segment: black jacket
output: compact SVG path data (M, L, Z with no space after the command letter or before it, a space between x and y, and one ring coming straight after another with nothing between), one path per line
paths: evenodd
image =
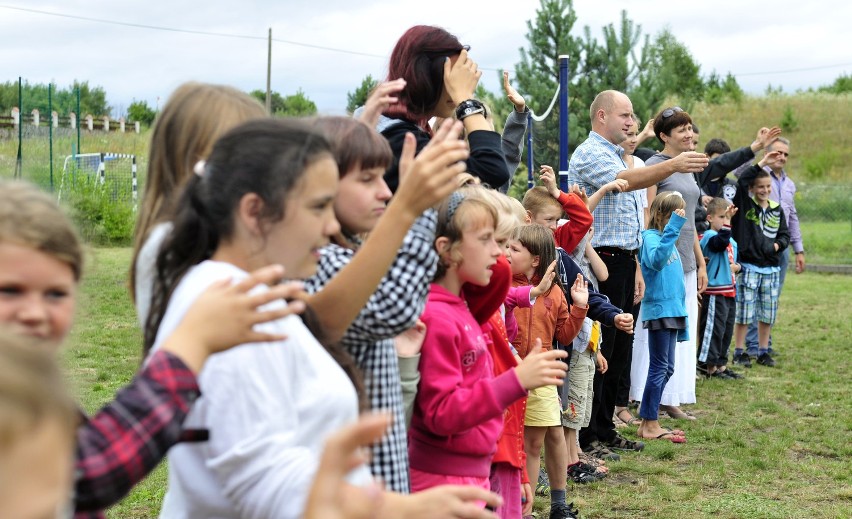
M769 200L769 205L764 211L749 195L749 185L761 170L760 165L753 165L742 173L738 180L738 187L734 202L738 210L732 220L732 234L738 245L738 258L741 263L747 263L762 267L769 267L780 266L781 252L789 245L790 237L783 211L779 203ZM778 252L773 248L776 242L779 247Z

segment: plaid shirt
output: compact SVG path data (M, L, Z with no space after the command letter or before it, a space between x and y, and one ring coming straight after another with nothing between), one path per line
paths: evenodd
M639 249L642 226L638 216L642 208L639 192L635 191L623 192L610 192L605 195L593 212L595 227L595 233L592 239L592 246L597 247L604 246L615 247L627 250ZM615 180L618 174L628 168L622 159L623 148L608 141L592 130L588 138L576 148L571 158L568 171L568 183L576 183L590 195L606 184Z
M193 403L200 395L195 375L179 358L165 351L156 351L131 383L119 391L114 400L89 419L84 416L84 421L77 429L75 488L75 518L104 518L102 510L118 502L164 458L168 449L181 440L183 422Z
M341 343L353 357L363 373L365 386L371 409L390 411L393 415L393 423L389 432L372 450L371 473L380 478L389 490L404 493L410 492L407 436L399 368L393 338L413 326L424 310L430 282L436 270L437 254L433 247L437 218L435 211L430 209L417 219L407 234L390 268L355 320L346 331ZM356 251L335 245L329 245L323 249L316 274L304 283L309 293L316 293L350 262Z

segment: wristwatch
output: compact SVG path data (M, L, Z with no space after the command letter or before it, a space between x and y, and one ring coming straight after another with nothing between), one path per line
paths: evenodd
M460 103L457 107L455 111L456 118L459 120L463 120L467 117L475 114L480 113L485 117L487 117L487 112L484 104L477 100L471 98Z

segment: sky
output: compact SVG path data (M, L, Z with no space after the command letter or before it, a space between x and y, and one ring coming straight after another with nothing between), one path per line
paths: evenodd
M324 114L344 114L348 93L356 89L367 74L384 79L388 57L397 39L413 24L441 25L471 47L471 56L483 70L483 83L490 91L500 91L499 69L514 70L521 47L526 47L527 20L534 19L538 0L497 1L491 0L328 0L310 2L291 0L149 0L145 1L79 0L0 0L0 82L15 81L20 76L31 83L52 83L65 88L76 79L104 88L115 115L122 114L133 100L146 100L151 107L161 106L178 85L190 80L233 85L244 90L265 89L269 28L275 40L272 46L272 89L288 96L301 88ZM574 0L577 36L587 25L599 39L601 26L619 23L622 9L649 36L667 28L689 49L704 75L733 73L746 93L759 94L770 84L787 92L830 84L838 75L852 73L852 46L847 38L852 17L852 3L835 1L776 0L770 3L751 0L722 0L675 3L668 0ZM79 17L137 25L131 26L85 20ZM253 37L221 37L197 32ZM149 28L161 27L194 33ZM532 107L540 114L547 107Z

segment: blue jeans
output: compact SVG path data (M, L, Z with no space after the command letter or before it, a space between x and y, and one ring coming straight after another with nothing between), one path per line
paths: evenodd
M755 319L749 326L746 337L746 351L750 357L754 357L758 355L758 341L757 320ZM790 247L788 247L782 252L780 265L781 269L780 273L779 296L783 287L789 263ZM773 354L772 343L772 338L770 333L769 342L769 352Z
M648 420L657 420L658 416L661 397L666 384L674 373L675 349L678 330L665 329L661 330L648 330L649 366L648 373L639 412L640 418Z

